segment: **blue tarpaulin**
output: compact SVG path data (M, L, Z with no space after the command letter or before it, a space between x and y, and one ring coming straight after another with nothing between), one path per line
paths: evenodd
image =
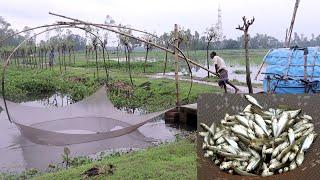
M279 94L302 94L307 92L310 93L315 93L320 92L320 47L309 47L304 49L294 48L291 49L287 48L283 48L272 50L269 53L266 57L265 62L267 66L264 81L264 92L269 92ZM303 54L307 54L306 71L305 70L305 55ZM307 84L304 80L305 75L307 76Z

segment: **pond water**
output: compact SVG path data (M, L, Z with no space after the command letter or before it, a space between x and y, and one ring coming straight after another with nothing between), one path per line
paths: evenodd
M14 124L9 123L6 113L3 110L0 114L0 172L20 172L27 169L34 168L42 170L46 170L49 164L57 164L62 163L62 156L64 147L60 146L53 146L36 144L21 136L20 132ZM142 143L140 147L135 138L134 134L142 134L147 138L152 140L152 146L164 142L170 142L175 140L177 135L184 135L189 133L188 131L178 126L166 124L163 118L159 117L153 121L146 124L138 129L140 132L134 132L132 138L132 142L124 142L118 147L110 149L110 143L118 144L123 139L120 137L86 143L72 145L68 146L71 151L71 156L75 157L78 156L93 156L101 152L105 152L110 153L119 151L135 149L131 145L135 143L135 148L141 149L148 147ZM70 97L60 94L55 94L52 96L41 100L31 101L20 103L28 106L52 108L67 106L73 103ZM75 130L68 130L66 132L71 134L76 133L90 134L91 132ZM139 109L134 111L135 114L140 114L145 112ZM115 127L111 130L115 130L122 127ZM121 111L129 111L125 109Z

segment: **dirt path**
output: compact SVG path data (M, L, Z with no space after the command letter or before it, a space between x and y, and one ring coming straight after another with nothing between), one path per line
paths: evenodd
M162 79L160 78L166 79L175 80L174 76L166 75L145 75L148 77L154 79ZM217 87L219 87L217 83L213 82L209 82L200 80L193 80L194 83L202 84ZM239 93L243 94L248 92L248 88L244 86L241 86L237 85L237 86L239 89ZM262 88L253 88L254 93L264 92ZM180 80L189 82L191 81L190 78L185 78L180 76ZM234 92L234 89L228 87L228 92Z

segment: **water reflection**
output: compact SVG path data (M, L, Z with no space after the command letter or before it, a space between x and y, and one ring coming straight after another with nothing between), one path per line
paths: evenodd
M62 162L63 147L57 146L41 145L33 143L26 138L20 135L20 133L16 126L8 121L4 110L0 114L0 130L1 134L0 139L0 172L20 172L26 169L35 168L43 170L46 170L49 164L56 164ZM68 146L71 151L71 157L92 155L101 152L109 152L120 151L128 149L140 149L164 142L174 141L177 134L187 134L188 132L180 127L176 127L166 124L163 118L159 117L153 121L146 124L128 135L92 142L72 145ZM72 99L67 95L58 93L47 98L43 98L39 100L34 100L21 103L28 106L39 107L52 107L50 108L67 106L73 103ZM123 108L118 111L124 111L136 114L144 114L146 111L139 109L131 110L127 108ZM141 137L145 139L145 141L141 141ZM115 126L113 130L119 128Z

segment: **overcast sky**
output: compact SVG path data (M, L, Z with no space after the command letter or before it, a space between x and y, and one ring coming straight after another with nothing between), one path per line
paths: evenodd
M159 34L173 29L174 22L186 28L190 28L192 31L196 30L203 33L207 27L217 22L218 6L221 5L224 35L228 38L234 38L241 35L240 31L235 30L235 26L242 23L242 16L250 17L255 16L256 20L250 31L251 34L260 33L265 33L283 40L285 37L285 29L289 27L295 2L295 0L49 0L0 0L0 15L10 22L15 29L21 29L25 26L34 26L52 23L58 20L47 13L50 11L85 20L102 23L107 14L111 15L117 23L125 24L129 24L133 27L145 30ZM317 18L320 16L319 8L320 6L320 1L312 0L302 0L297 16L295 29L299 34L303 33L309 36L313 33L319 35L320 24Z

